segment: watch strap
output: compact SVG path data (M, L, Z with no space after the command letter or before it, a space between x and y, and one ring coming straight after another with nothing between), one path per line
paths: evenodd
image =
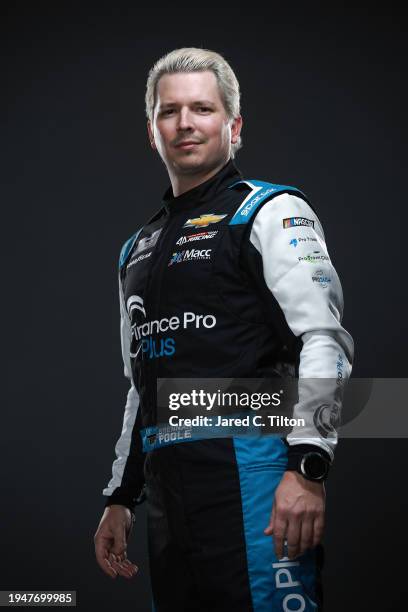
M315 482L324 482L327 478L331 462L329 454L319 447L312 445L296 445L293 449L289 449L288 456L287 471L296 471L306 479ZM317 473L310 472L307 468L309 457L320 458L321 466L321 471Z
M327 462L330 466L332 462L329 453L324 450L319 446L310 444L297 444L299 445L288 446L288 457L287 470L299 470L301 458L307 453L312 452L320 454Z

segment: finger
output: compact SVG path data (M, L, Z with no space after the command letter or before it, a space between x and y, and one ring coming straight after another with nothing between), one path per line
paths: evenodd
M138 573L139 569L136 565L132 563L128 560L125 560L123 563L131 573L132 575L132 577L136 575Z
M124 573L124 577L128 578L132 578L136 575L138 570L134 568L135 567L131 564L127 564L121 563L120 565L122 570Z
M274 532L273 536L275 549L275 553L278 559L281 559L284 555L284 541L286 537L287 525L287 520L281 518L277 515L274 522Z
M114 555L111 552L109 559L112 566L117 573L122 576L126 578L132 578L135 574L131 568L127 565L126 565L122 562L119 561L118 557Z
M126 552L127 544L125 532L125 528L121 528L116 530L113 534L114 544L111 550L112 553L120 557L123 559Z
M313 542L314 520L311 518L307 518L303 520L301 527L300 544L300 553L302 554L308 549L313 547Z
M99 544L95 543L95 550L97 562L100 567L105 574L112 578L116 578L117 573L110 563L108 556L109 555L108 550Z
M314 547L318 545L321 541L323 536L324 530L324 515L321 515L315 519L313 529L313 542L312 546Z
M118 573L117 572L113 567L108 558L107 558L102 561L104 561L101 567L104 572L113 579L117 578Z
M301 523L301 521L299 518L292 516L289 520L287 532L287 538L288 558L293 559L299 554L300 550Z
M275 504L273 504L272 511L269 524L264 530L265 535L272 535L274 526L275 515L276 513L275 508Z
M109 543L109 539L100 534L96 536L94 541L95 545L95 553L97 562L101 569L109 576L113 578L116 577L116 571L112 568L108 558L109 553L108 550Z
M133 576L133 572L125 566L113 555L111 555L110 558L110 562L112 566L118 574L126 578L130 578Z
M122 562L125 564L130 566L128 567L135 568L137 572L138 569L138 566L132 563L129 559L126 559Z

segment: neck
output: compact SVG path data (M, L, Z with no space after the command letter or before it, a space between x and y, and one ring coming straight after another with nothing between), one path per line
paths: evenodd
M223 160L214 167L210 168L206 168L193 174L179 174L173 171L173 169L169 170L169 177L171 182L174 198L190 190L208 180L217 173L226 164L228 160Z

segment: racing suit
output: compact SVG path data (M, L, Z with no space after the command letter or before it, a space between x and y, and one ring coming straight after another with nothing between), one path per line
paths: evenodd
M222 611L321 610L320 568L322 551L320 546L291 561L276 559L272 538L264 536L276 490L295 447L317 450L331 461L337 441L312 425L300 435L294 430L284 438L272 436L245 439L238 437L162 442L157 431L157 378L262 378L288 376L303 378L348 379L353 357L353 339L341 325L343 300L340 282L329 257L321 224L307 197L296 188L244 179L231 159L213 177L175 198L170 186L157 213L123 245L119 266L119 291L124 372L130 383L121 435L117 443L112 479L104 490L107 505L120 503L132 509L147 494L149 556L154 605L157 612L208 610ZM318 398L310 398L306 389L296 405L297 416L311 411ZM338 384L330 390L333 406L341 404Z

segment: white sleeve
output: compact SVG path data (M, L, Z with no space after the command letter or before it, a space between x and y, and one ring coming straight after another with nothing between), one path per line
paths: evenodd
M351 372L354 349L352 337L341 325L343 310L343 297L341 284L328 252L322 227L318 218L310 206L302 198L288 194L282 194L265 203L256 216L250 234L250 241L262 258L263 274L267 286L277 301L293 334L301 337L303 344L300 355L299 374L299 400L294 409L294 418L306 418L306 427L294 428L287 438L288 445L305 444L314 444L324 449L332 459L337 442L337 433L332 416L340 413L344 385Z
M131 372L130 353L130 347L132 331L130 319L125 306L122 285L119 277L120 324L120 330L121 346L124 369L124 374L130 381L131 385L127 395L121 434L115 446L116 458L112 466L112 477L107 486L103 491L104 496L111 496L114 491L120 487L124 489L123 493L128 496L129 489L133 489L135 474L129 474L129 477L124 480L124 471L129 459L131 448L132 434L135 435L134 429L139 406L139 395L133 383ZM132 445L132 452L140 454L139 450Z

